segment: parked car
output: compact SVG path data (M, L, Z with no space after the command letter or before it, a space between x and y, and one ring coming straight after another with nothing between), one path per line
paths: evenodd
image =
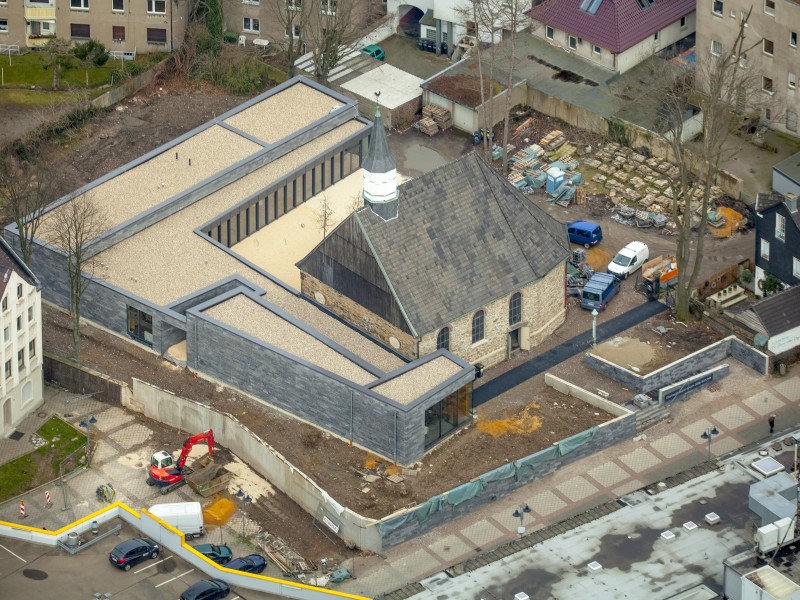
M589 280L583 288L581 294L581 307L587 309L594 309L601 311L605 309L612 298L618 293L620 286L620 281L616 276L606 273L595 273Z
M232 551L227 545L204 544L193 546L196 551L217 563L223 565L229 563L232 557Z
M620 279L624 279L637 270L649 259L649 250L647 245L639 241L634 241L625 246L614 258L608 266L608 272Z
M243 572L259 574L266 568L267 562L265 558L258 554L251 554L245 557L240 557L233 560L226 565L229 569L243 571Z
M361 53L381 61L385 60L385 53L383 49L379 46L375 45L369 45L362 49L361 48Z
M160 551L158 544L151 540L146 538L135 538L123 542L117 545L109 554L109 561L114 565L121 569L128 571L133 566L147 558L156 559Z
M183 592L180 597L180 600L215 600L226 597L230 591L229 585L223 581L218 579L208 579L196 583Z
M566 223L567 227L568 237L570 242L582 245L587 249L599 243L602 239L602 228L598 224L586 221L579 220Z

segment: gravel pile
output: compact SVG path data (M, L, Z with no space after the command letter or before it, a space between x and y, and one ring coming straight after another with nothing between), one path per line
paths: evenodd
M361 385L365 385L375 380L375 376L369 373L331 348L297 327L243 295L238 295L203 312L207 315L256 338L329 371Z
M439 357L372 389L376 392L399 403L408 404L454 375L460 371L461 367L446 357Z
M223 122L271 144L304 128L330 113L332 108L342 105L332 97L304 84L296 84L227 119Z

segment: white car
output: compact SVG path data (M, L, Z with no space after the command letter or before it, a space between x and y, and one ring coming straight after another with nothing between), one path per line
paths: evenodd
M633 241L623 248L614 258L608 266L608 272L620 279L624 279L637 270L649 259L649 250L647 245L639 241Z

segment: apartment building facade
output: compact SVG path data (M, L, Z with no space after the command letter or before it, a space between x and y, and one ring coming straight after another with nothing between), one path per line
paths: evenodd
M800 34L800 0L697 0L697 53L698 63L707 58L730 50L738 33L740 23L752 7L746 26L744 48L748 50L742 61L754 74L755 84L747 99L748 105L759 112L762 120L772 128L798 137L798 116L800 112L800 94L797 88L800 75L800 52L797 47Z
M0 0L0 43L32 48L43 46L52 38L56 37L77 43L93 39L103 43L110 51L146 53L165 51L169 52L180 45L183 39L188 19L189 2L185 0Z
M0 381L0 436L5 437L11 434L17 424L43 403L43 386L41 318L41 294L39 281L11 248L4 239L0 238L0 333L0 364L3 372Z

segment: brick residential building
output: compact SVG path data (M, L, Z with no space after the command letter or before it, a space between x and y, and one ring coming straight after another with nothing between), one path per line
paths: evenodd
M56 37L75 42L83 42L93 39L103 43L110 51L147 53L172 50L181 45L188 20L189 3L163 0L56 0L0 0L0 44L8 44L31 48L45 45L50 38Z
M740 22L752 6L752 11L748 19L743 47L749 48L743 61L758 77L747 101L748 105L756 107L762 120L776 130L797 136L800 110L800 94L797 89L800 72L800 53L798 49L798 36L800 32L800 2L793 0L765 0L761 4L743 0L704 0L698 3L697 14L697 54L698 64L708 57L730 51L739 29Z

